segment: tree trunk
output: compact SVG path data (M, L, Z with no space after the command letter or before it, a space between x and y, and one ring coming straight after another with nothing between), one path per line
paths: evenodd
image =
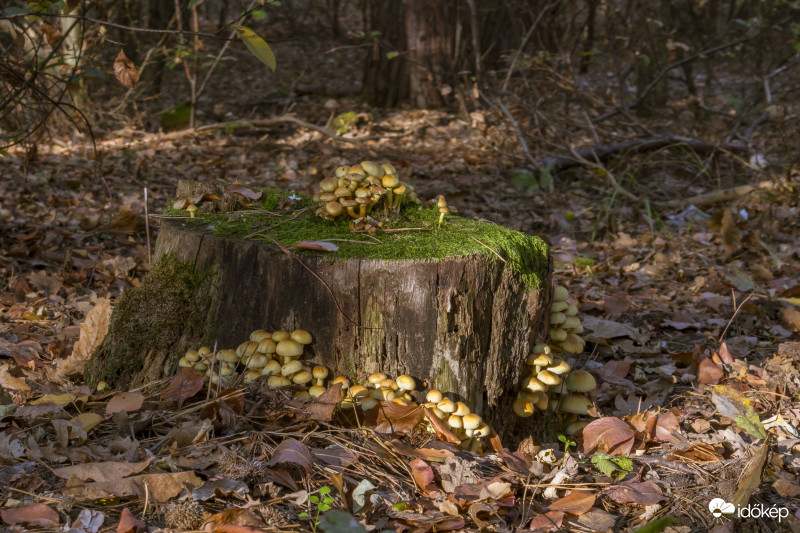
M543 289L530 288L503 262L476 255L449 258L439 261L362 259L338 259L314 253L304 253L301 259L307 270L294 257L272 244L212 235L202 225L168 220L162 224L155 252L156 265L139 289L128 290L115 309L109 334L93 357L86 375L90 385L101 380L132 386L175 374L178 358L190 347L236 348L254 329L279 330L307 329L315 339L303 357L359 380L377 371L393 376L405 373L414 376L420 384L454 394L495 425L499 433L508 433L518 421L508 414L518 386L530 346L547 335L545 314L552 264L548 256L541 257Z

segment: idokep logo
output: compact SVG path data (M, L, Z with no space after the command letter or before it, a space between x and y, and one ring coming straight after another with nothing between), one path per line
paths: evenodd
M715 518L719 518L723 516L730 516L735 515L739 518L777 518L779 523L785 518L789 517L789 509L785 507L778 507L776 506L768 507L761 504L755 504L737 508L734 504L728 502L721 498L714 498L709 503L709 510Z

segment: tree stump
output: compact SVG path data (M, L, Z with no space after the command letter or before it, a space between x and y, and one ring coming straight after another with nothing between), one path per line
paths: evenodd
M184 350L201 346L235 349L254 329L279 330L307 329L314 339L303 358L331 367L335 373L359 379L378 371L394 376L405 373L414 376L421 385L452 393L493 424L501 435L515 419L510 411L531 345L545 337L552 260L543 241L485 222L468 221L454 217L437 228L437 209L419 209L421 219L408 222L416 225L434 222L427 235L411 238L434 238L436 232L464 232L444 247L459 241L466 253L436 258L385 259L369 245L363 245L373 257L350 257L289 249L274 243L214 234L207 219L164 220L161 227L154 255L155 266L140 288L128 290L116 307L108 335L94 356L87 371L87 382L138 384L174 374ZM390 256L410 233L378 235ZM288 246L294 244L290 228L277 237ZM310 220L325 229L331 222ZM503 237L490 242L491 232Z

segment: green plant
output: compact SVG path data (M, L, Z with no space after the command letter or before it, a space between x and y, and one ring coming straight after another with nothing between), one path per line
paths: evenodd
M573 441L563 434L558 436L558 440L564 444L564 452L565 456L567 454L570 447L575 446L578 444L574 441Z
M319 495L311 495L309 498L309 502L316 505L316 515L313 519L308 512L299 513L298 517L311 518L313 532L316 531L320 521L320 515L330 510L333 499L327 495L331 493L331 488L327 486L323 486L318 491Z
M597 452L592 456L591 463L595 466L610 478L616 481L620 481L629 473L633 471L633 464L630 458L622 456L614 456L601 452Z

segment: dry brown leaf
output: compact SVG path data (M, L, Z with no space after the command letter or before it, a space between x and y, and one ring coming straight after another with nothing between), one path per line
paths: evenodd
M634 482L626 482L606 488L603 492L603 494L618 504L633 503L643 506L655 505L659 502L668 499L663 494L660 488L654 482L644 482L640 483Z
M127 58L127 57L121 49L115 60L113 67L115 76L120 83L125 87L130 89L139 81L139 72L131 60Z
M779 313L779 317L782 325L791 332L800 332L800 311L793 308L784 308Z
M461 444L461 439L455 436L446 425L427 408L423 406L423 413L439 439L454 444Z
M188 367L182 367L180 371L171 379L168 386L161 395L161 400L175 400L180 408L185 401L199 392L203 387L203 379L201 374L192 368Z
M561 528L565 513L560 511L548 511L548 512L534 516L528 525L529 530L534 532L557 531Z
M141 408L144 402L145 396L138 392L124 392L115 394L106 406L106 416L110 416L121 411L134 412Z
M151 459L137 463L119 462L112 461L80 464L55 469L53 473L61 478L68 479L74 477L83 481L87 481L91 480L101 482L118 480L143 471L150 465Z
M311 420L326 422L331 421L336 408L341 400L341 383L336 383L307 405L306 410Z
M431 467L426 462L421 459L414 459L409 462L409 466L411 467L413 477L419 488L430 496L437 495L439 491L434 484L435 475Z
M764 468L767 462L768 457L771 444L771 435L766 438L763 444L754 451L753 455L742 473L740 477L739 484L730 502L737 507L746 506L754 492L758 489L762 479Z
M634 431L630 425L619 419L614 417L606 417L594 421L588 424L583 430L583 445L584 453L591 453L595 451L604 452L613 455L626 455L630 453L634 445L635 435Z
M84 431L88 432L95 427L101 423L104 419L101 415L91 412L85 412L74 417L69 421L81 427Z
M128 497L135 496L144 500L147 491L150 499L160 503L163 503L175 497L186 489L193 490L203 485L203 481L192 472L171 473L145 474L113 481L90 483L85 484L77 478L71 478L63 492L65 496L73 496L79 500L89 500L120 497Z
M718 351L721 361L726 364L733 364L734 358L728 347L727 342L722 342Z
M62 376L69 376L83 373L87 362L96 348L102 341L107 333L112 311L110 300L103 298L98 300L93 309L88 312L84 321L80 326L80 338L74 345L72 354L65 359L57 360L57 371Z
M300 467L308 474L311 472L313 460L311 453L305 444L295 439L288 439L280 443L275 449L271 458L266 464L269 466L276 466L284 464L293 464Z
M0 388L18 392L30 392L30 387L27 383L24 378L15 377L10 374L12 367L8 364L0 365Z
M262 197L263 193L262 191L255 191L245 186L240 183L232 183L229 190L233 193L238 194L250 200L258 200Z
M724 376L724 370L717 365L708 357L702 356L698 363L697 370L697 378L699 383L704 384L717 384Z
M63 39L63 35L61 31L57 28L49 24L43 22L41 27L46 37L47 42L50 46L54 46Z
M688 462L716 462L724 459L711 445L700 443L694 443L684 450L680 450L675 452L666 458L672 460L684 460Z
M740 232L736 224L735 217L731 208L726 208L723 213L719 231L722 237L724 249L728 255L734 254L741 246L741 241Z
M233 508L224 510L209 517L203 525L201 529L208 531L236 533L240 533L244 530L237 528L249 526L260 526L264 524L253 512L248 509L242 508Z
M603 305L603 307L607 315L612 316L621 316L630 309L631 303L630 299L627 293L622 293L620 294L616 294L606 299Z
M421 420L424 414L421 406L406 406L384 401L364 413L365 418L364 425L368 427L372 427L377 433L392 433L401 434L411 432Z
M339 247L335 244L327 241L321 240L305 240L295 244L295 248L319 251L334 252L338 251Z
M144 529L146 525L135 517L127 507L122 510L119 523L118 523L116 531L118 533L135 533L140 530Z
M58 513L48 506L42 503L36 503L22 507L0 510L0 516L5 524L9 525L24 524L51 528L58 525L60 521Z
M596 500L596 495L592 492L581 490L573 490L570 494L553 502L546 507L551 511L559 511L575 515L583 514L589 511L593 506Z

